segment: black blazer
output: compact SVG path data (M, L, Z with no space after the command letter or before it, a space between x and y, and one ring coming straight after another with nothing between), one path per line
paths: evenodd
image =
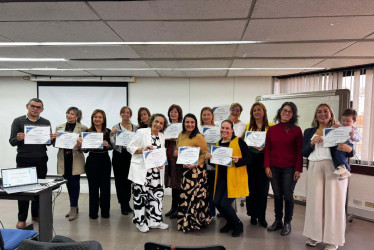
M312 153L315 147L314 145L312 146L310 142L317 129L318 128L309 128L304 131L303 139L302 152L303 157L309 158L310 153ZM346 153L346 156L349 157L353 157L355 154L353 147L352 150L350 153ZM335 147L331 147L330 150L332 156L333 156L333 152L336 151L337 146ZM309 160L307 160L307 167L308 169L309 161ZM336 166L336 163L334 162L334 166ZM332 157L333 159L334 160L334 157Z

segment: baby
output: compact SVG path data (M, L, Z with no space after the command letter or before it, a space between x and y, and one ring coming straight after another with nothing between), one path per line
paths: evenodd
M341 118L341 126L347 126L352 127L352 129L350 133L350 139L345 143L348 145L353 149L353 142L359 142L361 139L361 137L357 127L353 124L356 122L357 114L356 110L349 108L345 110L344 111ZM334 172L334 174L339 176L339 180L342 180L347 178L351 176L350 170L351 170L346 158L346 153L342 151L337 150L337 147L334 147L332 151L333 151L333 157L334 167L335 165L336 169Z

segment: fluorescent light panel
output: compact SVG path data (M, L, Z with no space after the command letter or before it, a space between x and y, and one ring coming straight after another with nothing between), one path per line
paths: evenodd
M319 68L315 67L309 68L305 68L0 68L0 71L206 71L229 70L238 71L247 70L323 70L327 68Z
M61 58L10 58L0 57L0 62L51 62L64 61L68 61L67 59Z

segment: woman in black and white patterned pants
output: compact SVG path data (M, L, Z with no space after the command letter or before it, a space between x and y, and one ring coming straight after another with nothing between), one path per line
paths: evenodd
M154 114L150 119L150 127L138 130L127 147L128 152L132 154L132 156L128 178L133 182L132 189L133 193L134 213L133 222L139 230L141 232L148 232L150 228L168 229L168 225L162 222L162 205L164 193L160 178L160 170L164 166L155 167L150 169L146 169L143 157L143 152L146 151L159 148L164 148L165 142L164 136L162 132L167 122L166 118L161 114Z

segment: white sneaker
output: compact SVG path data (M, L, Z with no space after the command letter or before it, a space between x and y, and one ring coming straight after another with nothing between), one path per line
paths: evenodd
M346 171L346 172L341 175L340 174L339 180L343 180L351 176L352 174L348 171Z
M168 229L169 225L168 227L168 224L161 222L160 223L156 223L150 224L150 226L148 227L153 228L164 229Z
M145 233L149 231L149 227L145 224L139 225L140 224L136 224L136 226L140 232Z
M348 172L344 165L340 165L342 166L337 167L335 171L333 172L335 175L339 175L339 176L345 173L346 172Z
M327 244L324 249L325 250L336 250L338 247L338 245L328 244Z
M321 243L310 238L308 238L306 242L306 245L313 247L314 247L319 243Z

